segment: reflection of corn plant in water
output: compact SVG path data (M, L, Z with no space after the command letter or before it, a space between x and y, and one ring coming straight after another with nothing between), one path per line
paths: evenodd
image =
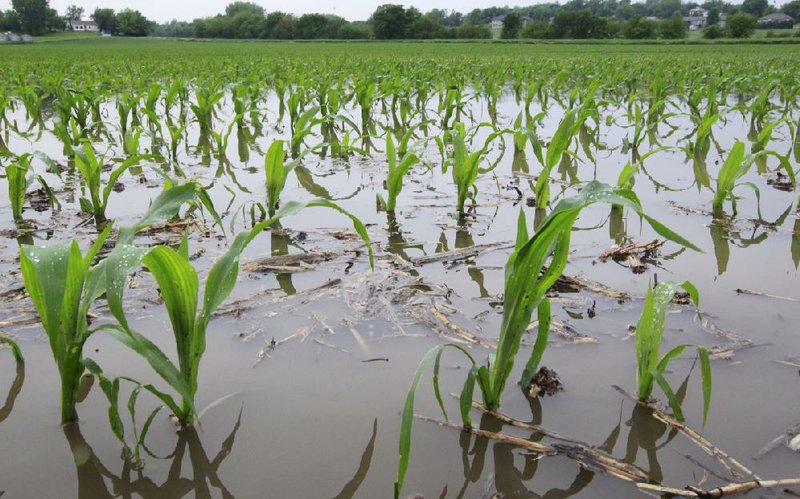
M599 202L628 207L645 219L658 234L668 239L697 250L690 242L643 212L638 199L632 191L612 187L593 181L588 184L575 196L559 202L530 238L523 212L519 216L516 247L505 266L504 306L497 351L489 365L478 364L469 352L458 345L446 344L438 346L429 351L420 363L408 394L402 416L400 440L400 461L394 495L399 495L407 468L410 451L415 393L423 372L431 360L435 359L433 381L437 401L444 412L438 384L438 374L441 355L447 347L458 349L466 355L471 364L460 398L461 420L466 427L471 425L469 414L475 384L479 387L485 405L492 409L498 408L507 381L511 374L523 336L530 323L534 309L538 309L539 328L534 349L523 373L521 383L529 382L535 373L546 347L549 330L550 306L545 294L563 272L569 255L571 231L576 219L584 208Z
M676 418L680 421L684 420L680 402L664 377L665 372L670 362L677 357L688 347L696 348L700 360L703 397L703 412L705 425L711 398L712 384L709 354L704 347L684 344L676 347L660 358L659 350L663 339L666 309L674 297L676 290L680 287L686 290L697 307L700 298L695 287L689 281L679 285L672 282L664 282L654 287L649 287L643 310L636 329L636 346L638 395L644 402L650 398L656 382L665 394Z

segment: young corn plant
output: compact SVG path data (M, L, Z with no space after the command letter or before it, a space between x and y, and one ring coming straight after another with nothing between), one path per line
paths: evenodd
M208 134L213 128L213 121L216 114L216 108L218 104L224 97L224 92L202 88L195 91L195 103L190 105L195 117L196 122L200 125L201 134Z
M313 134L313 127L323 121L315 117L319 111L319 106L314 106L301 113L292 122L292 136L290 142L290 149L292 158L299 158L305 138Z
M491 409L500 407L501 397L508 379L511 375L523 336L530 323L534 309L538 310L539 326L535 345L522 376L521 385L528 383L535 373L546 349L549 330L550 304L545 295L564 270L569 254L572 227L583 209L596 203L605 203L627 207L646 220L657 233L663 237L695 250L700 250L684 238L643 212L640 202L633 191L614 187L592 180L575 196L561 200L543 221L533 235L529 237L524 212L520 212L515 250L506 262L503 310L500 334L496 352L488 365L479 364L467 350L456 344L444 344L433 348L424 356L415 373L401 417L399 473L395 485L395 498L400 495L410 456L415 394L423 373L430 361L435 359L433 375L434 391L439 406L447 418L438 383L440 359L447 347L462 351L471 363L460 397L460 410L464 427L471 427L470 412L475 384L479 388L485 405Z
M91 264L110 232L110 223L97 239L86 255L82 255L76 242L46 247L22 246L20 250L21 269L25 286L38 314L47 335L58 370L61 382L61 423L75 422L78 418L76 407L80 379L84 371L83 356L83 346L91 334L86 317L90 307L103 291L101 275Z
M550 176L552 169L560 163L564 154L569 154L568 149L585 118L578 110L569 110L565 115L548 146L545 154L542 144L534 133L529 133L535 156L543 168L534 187L537 208L545 208L550 202Z
M457 212L463 213L466 199L470 191L476 191L475 183L477 179L481 159L485 153L485 149L473 152L470 152L466 143L466 129L463 123L460 123L455 126L450 135L452 139L453 149L451 160L452 160L452 176L457 189Z
M712 390L712 381L709 354L705 347L686 344L676 346L661 358L659 351L664 335L666 310L679 287L687 291L695 306L699 306L699 295L694 285L687 281L680 285L673 282L660 283L655 288L649 286L642 313L637 324L635 340L636 345L638 397L645 402L650 399L655 383L657 383L666 396L676 418L680 421L684 421L681 403L665 378L664 374L670 362L681 354L687 348L696 348L700 361L703 398L703 420L705 426L710 405Z
M330 201L317 200L306 203L289 202L271 218L255 225L252 230L238 234L227 251L210 269L201 299L198 273L189 262L187 237L177 251L161 245L151 249L135 247L129 244L118 246L107 259L107 297L110 309L119 324L103 326L105 331L146 359L155 372L179 395L181 401L149 384L144 387L164 402L183 425L191 425L196 417L195 398L198 388L198 377L200 365L206 346L206 334L211 316L233 290L238 275L239 257L250 242L265 229L284 217L294 214L306 207L326 207L341 212L351 219L357 232L367 245L372 265L372 252L365 226L358 219ZM122 301L127 274L140 260L156 280L170 320L177 350L178 364L174 364L163 351L143 335L131 328L125 316Z
M83 256L76 241L46 247L20 246L20 262L24 283L46 333L59 373L61 385L61 423L75 422L79 418L76 409L80 379L84 372L83 346L94 331L89 329L87 314L93 303L106 292L107 260L103 260L92 267L92 263L113 227L109 223L87 253ZM122 229L118 238L119 245L129 244L135 233L150 225L163 222L173 217L184 203L196 196L197 185L187 184L166 191L156 198L145 215L136 225Z
M265 169L268 203L268 210L270 217L274 216L279 206L280 195L284 188L289 173L297 167L302 159L302 156L288 163L285 162L286 156L284 141L278 139L270 147L267 152L265 159Z
M760 192L757 186L749 182L736 183L738 180L749 172L756 160L769 156L777 158L780 163L780 167L785 171L793 186L796 186L796 176L787 155L783 155L771 150L762 150L748 156L745 151L745 145L738 140L734 145L719 172L717 182L717 188L712 203L713 213L716 218L720 218L723 214L723 205L726 199L730 199L734 216L737 212L736 197L733 192L737 186L742 185L751 188L755 193L758 205L758 216L762 219L760 209Z
M14 221L18 222L22 221L22 215L27 191L34 182L38 181L48 198L51 205L60 208L60 203L45 180L41 175L35 175L31 172L32 168L31 163L32 155L26 153L19 157L12 163L5 167L6 176L8 184L8 193Z
M22 220L23 207L25 202L27 189L30 186L28 173L30 169L30 155L27 154L22 156L15 162L5 167L6 176L8 185L8 193L14 221L18 222Z
M149 155L137 155L129 157L113 170L104 186L102 184L102 172L105 156L98 157L90 144L86 143L82 147L75 150L75 159L76 165L86 185L89 197L80 197L80 203L82 211L92 214L98 224L106 221L106 210L111 192L121 175L128 169L143 160L156 157Z
M394 213L395 211L397 197L401 192L403 185L403 178L412 166L419 163L419 159L416 155L407 153L398 161L398 157L392 137L392 133L387 133L386 146L386 152L389 165L387 182L388 198L386 209L389 213Z

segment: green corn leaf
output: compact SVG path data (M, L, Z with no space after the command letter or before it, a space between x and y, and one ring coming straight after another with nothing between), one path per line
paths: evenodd
M401 427L399 439L399 453L398 472L397 479L394 485L395 497L397 499L402 489L411 453L411 435L414 416L414 406L416 391L421 380L422 375L429 364L443 350L449 347L457 349L466 355L474 366L475 362L467 350L460 346L452 344L443 344L435 347L428 351L419 364L415 372L412 383L407 395L403 411L401 417Z
M712 392L712 377L709 353L707 349L703 347L697 347L697 350L700 361L701 369L701 376L704 408L703 413L703 425L706 425L708 417L708 412L710 407Z
M131 329L113 325L103 325L97 331L103 331L143 357L158 375L183 398L190 399L191 395L190 389L178 369L158 347L143 335Z
M535 375L541 363L541 360L546 349L548 340L551 320L551 309L550 302L546 297L539 303L538 310L538 327L536 340L529 360L523 372L520 383L520 387L524 390L529 386Z
M446 411L441 393L439 381L440 363L442 354L444 353L444 349L440 349L437 354L435 358L434 366L433 371L433 382L434 394L438 404L446 421L449 421L449 419Z
M479 375L479 373L481 366L473 364L469 370L459 398L459 406L462 419L462 423L465 428L472 428L472 423L470 413L472 408L474 388Z
M189 183L175 186L164 191L155 198L148 209L148 210L138 222L132 226L121 228L118 238L118 244L131 244L135 234L147 227L168 221L175 216L184 204L194 199L197 195L199 185L189 181Z
M3 343L9 346L12 352L13 358L18 362L24 362L24 358L20 348L17 343L9 338L0 335L0 343Z
M734 187L735 181L745 173L752 163L744 161L745 151L745 145L741 142L737 140L721 169L717 182L717 189L712 203L715 208L720 208L726 197L730 194Z
M284 164L285 156L284 142L280 140L276 140L270 147L265 158L265 168L269 211L272 213L277 209L279 201L279 197L285 185L287 174Z
M680 402L677 398L669 384L662 374L654 370L650 372L651 374L668 399L668 402L673 412L674 417L681 422L685 421Z

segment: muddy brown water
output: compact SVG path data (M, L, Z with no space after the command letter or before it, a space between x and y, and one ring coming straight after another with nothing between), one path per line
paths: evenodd
M325 193L366 222L379 258L371 271L345 219L322 210L310 210L283 222L286 234L264 233L246 251L243 262L270 255L328 251L341 255L303 272L242 272L232 299L244 307L212 321L199 381L198 408L210 406L198 428L176 436L163 410L149 433L143 471L127 467L107 424L105 399L96 387L79 406L80 425L58 426L58 376L41 326L18 324L31 316L27 300L5 303L0 310L3 331L17 339L27 358L24 367L16 366L7 351L0 352L0 495L4 497L390 497L398 459L399 413L417 363L448 329L430 318L430 303L437 304L452 322L489 340L496 340L500 321L503 265L511 249L495 249L466 260L413 265L413 258L471 246L512 241L520 205L532 221L535 210L524 205L533 185L508 138L508 148L494 173L481 176L476 207L465 222L454 216L455 190L432 144L419 146L434 168L416 167L406 180L395 221L375 210L375 194L384 192L385 156L344 160L307 156L301 176L291 175L282 199L307 199ZM750 458L765 444L798 421L798 369L776 363L800 355L797 337L800 245L792 194L771 188L766 176L751 172L745 179L760 187L762 217L774 225L759 224L752 191L739 189L738 217L730 230L714 227L709 212L713 191L697 188L694 170L681 151L666 151L649 158L634 187L646 210L702 248L704 253L685 251L668 242L656 264L640 275L615 262L600 263L596 257L625 237L642 244L657 236L633 214L611 221L607 205L587 209L579 220L567 274L582 275L633 296L622 303L592 292L563 293L552 303L555 317L594 342L574 342L554 334L543 362L559 374L566 388L555 396L529 402L511 382L504 394L502 412L597 446L646 470L654 480L672 486L721 484L730 479L715 461L619 394L612 385L635 391L635 354L628 326L636 323L649 281L689 279L699 288L704 319L754 344L713 362L714 390L708 424L703 428L699 370L688 352L670 366L669 378L675 388L686 382L685 411L689 424L766 479L797 476L799 455L781 447L757 462ZM540 458L519 449L418 420L414 427L413 452L404 494L443 497L627 497L638 495L634 485L582 468L565 457ZM216 178L211 194L230 234L246 227L250 202L265 200L263 152L281 132L269 126L244 157L233 133L225 165L192 149L198 133L191 130L180 160L186 173L207 183ZM573 166L562 166L553 178L614 182L630 154L619 147L629 129L601 126L602 150ZM126 303L134 326L171 353L169 324L151 279L140 271ZM85 246L97 233L84 219L73 196L60 213L25 211L25 217L39 227L25 239L38 245L75 236ZM148 165L125 176L125 191L112 194L108 216L123 223L133 220L159 191L160 179ZM86 353L110 374L157 382L144 362L100 333L88 341ZM677 344L726 345L728 341L709 332L689 307L674 307L668 316L664 350ZM0 243L2 289L21 287L10 208L4 199L0 211L5 237ZM194 264L205 269L227 246L220 230L206 220L208 230L193 230L190 253L203 248ZM14 135L6 140L12 152L39 150L66 164L57 139L47 132L33 145ZM462 358L446 355L441 379L445 393L458 392L467 370ZM747 123L733 115L713 131L723 150L747 136ZM416 400L418 413L440 417L427 376ZM791 146L788 130L779 128L770 147L785 153ZM500 105L500 121L510 124L518 112L511 98ZM178 232L139 237L138 242L177 242ZM553 108L540 133L550 136L560 113ZM706 160L711 177L716 178L718 154L714 147ZM500 424L474 413L482 428L500 432ZM528 146L527 171L534 176L540 170ZM141 396L140 420L157 404ZM676 116L670 122L689 133L689 121ZM524 347L512 380L516 380L529 348ZM457 417L457 402L446 396L450 416ZM489 350L472 345L476 357L485 359ZM66 200L68 185L52 179ZM775 296L736 293L739 288ZM562 183L553 183L552 195L559 195ZM679 144L676 132L663 143ZM505 428L509 433L528 438L527 433Z

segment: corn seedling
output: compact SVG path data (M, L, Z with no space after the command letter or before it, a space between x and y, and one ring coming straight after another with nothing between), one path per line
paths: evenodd
M47 336L61 381L61 423L75 422L78 418L76 407L79 383L85 367L82 354L84 345L94 330L89 329L87 314L92 305L106 290L106 259L93 266L93 261L111 231L112 224L108 224L84 256L75 241L46 247L20 246L20 263L25 287L33 303ZM119 242L124 244L130 241L135 233L150 225L163 222L173 217L182 204L195 196L196 187L193 183L167 190L156 198L143 218L136 225L120 230Z
M703 419L706 424L712 391L712 383L709 353L704 347L686 344L675 347L661 358L659 352L664 333L666 308L672 300L677 289L682 288L688 292L695 306L699 306L699 295L694 285L687 281L679 285L673 282L660 283L655 288L649 286L642 313L636 327L636 346L638 397L645 402L650 399L655 382L657 383L666 396L676 418L680 421L684 420L681 404L665 378L664 374L670 362L677 357L688 347L696 348L700 361L703 398Z
M186 235L178 251L160 245L152 249L138 248L131 245L118 246L107 259L108 291L107 295L109 306L119 324L102 326L109 334L145 358L153 369L180 397L180 401L150 385L144 387L165 403L183 425L190 425L196 417L195 398L198 388L197 382L200 364L206 347L206 333L211 316L233 290L237 279L240 254L257 235L282 218L296 213L306 207L327 207L343 213L351 219L358 234L367 244L372 264L372 252L365 226L357 219L329 200L318 200L307 203L290 202L269 219L254 226L252 230L238 234L225 254L217 260L208 273L204 292L201 301L198 273L188 261L188 242ZM145 265L158 284L172 326L178 358L177 366L152 342L129 326L122 307L122 297L128 271L139 261Z
M92 261L102 246L111 229L110 223L84 257L81 253L77 242L46 247L22 246L20 252L21 269L26 289L34 304L48 338L53 356L56 362L61 382L61 423L77 421L76 405L79 381L84 369L82 354L84 344L91 334L86 317L90 306L102 293L101 274L91 267Z
M722 217L722 209L725 199L730 199L732 204L734 216L736 213L736 199L732 192L737 185L741 185L745 185L753 189L757 197L760 197L759 189L754 184L747 182L737 184L737 181L747 173L753 165L754 161L753 156L745 155L745 145L741 142L737 140L734 145L719 172L717 182L717 188L712 202L714 217ZM759 207L759 218L761 218L760 209Z
M466 129L463 123L458 123L454 128L450 134L452 139L453 149L451 158L452 164L452 176L457 189L457 211L463 214L466 199L470 191L477 191L475 185L479 171L480 161L485 153L485 149L473 152L470 152L466 143Z
M303 155L288 163L285 162L286 154L283 140L276 140L270 147L267 152L265 159L265 169L268 203L268 211L270 216L273 216L278 208L280 199L280 195L284 188L289 173L297 167L302 159Z
M132 156L121 162L119 166L112 170L104 187L102 183L102 170L104 165L105 157L96 155L91 145L87 143L75 150L74 158L78 169L86 185L89 197L80 197L80 204L83 211L94 215L96 222L101 223L106 220L105 214L110 194L121 175L128 169L143 160L154 158L154 156L142 155Z
M14 220L18 221L22 220L23 207L25 202L27 190L30 184L30 178L28 175L30 168L30 155L24 155L19 157L17 161L5 167L6 177L8 184L8 194Z
M195 117L196 123L198 123L203 134L210 132L213 128L213 120L215 116L217 104L221 101L224 96L224 92L205 89L198 89L195 94L196 103L190 105Z
M461 421L466 428L472 425L469 415L475 384L480 389L484 404L491 409L499 408L503 391L510 375L525 332L530 322L534 309L538 309L539 325L535 346L521 379L523 385L533 377L546 348L549 329L550 305L545 295L564 270L569 254L572 227L583 209L598 202L628 207L645 219L659 235L687 247L699 251L693 244L643 212L640 202L632 191L609 186L592 180L575 196L559 202L529 239L525 212L520 212L517 229L516 247L506 263L503 309L503 314L497 350L489 365L478 364L469 352L457 345L449 344L440 345L430 350L422 360L416 372L403 409L400 437L400 459L394 496L399 496L407 469L410 451L415 394L423 372L431 360L435 359L433 378L435 395L446 419L447 418L438 383L440 357L446 348L455 348L465 354L471 363L460 397Z
M388 199L386 206L386 210L391 213L394 213L396 205L396 200L403 187L403 179L410 168L420 161L414 154L404 154L402 158L398 159L391 133L388 132L386 142L386 151L388 162L388 175L387 179Z
M575 110L570 110L565 115L549 144L545 154L542 145L535 133L530 133L529 135L533 148L536 157L543 168L537 180L534 190L536 198L536 207L545 208L550 200L550 176L552 169L560 163L564 154L569 154L568 149L574 137L586 116Z
M290 149L292 158L297 158L300 154L300 150L303 145L305 138L313 134L312 128L322 120L315 118L320 108L315 106L308 109L297 116L292 123L292 136L290 142Z

